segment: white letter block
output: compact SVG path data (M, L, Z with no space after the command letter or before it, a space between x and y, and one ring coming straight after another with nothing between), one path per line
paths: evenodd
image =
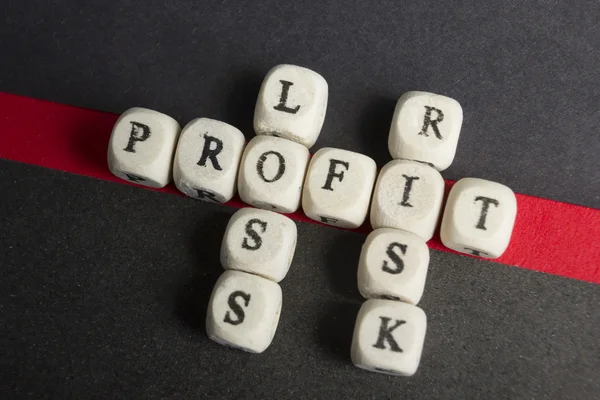
M364 298L386 298L392 300L400 300L415 305L420 301L424 289L430 258L429 249L423 239L409 232L388 228L379 228L370 233L362 247L357 275L359 291Z
M206 201L223 203L228 201L234 196L236 189L236 181L238 168L245 143L244 135L236 128L223 122L206 118L198 118L187 124L182 131L177 148L174 162L173 173L175 184L179 190L191 197Z
M385 165L381 170L375 186L371 208L370 219L373 228L388 227L407 231L416 234L426 241L432 238L440 215L444 191L444 180L438 171L424 164L405 160L394 160Z
M424 162L429 164L441 171L449 167L454 158L463 119L463 113L460 104L452 98L426 92L410 91L401 96L397 103L389 135L388 145L390 153L394 159L406 159Z
M231 218L226 229L221 248L221 263L224 268L238 270L258 275L276 282L281 281L286 275L290 267L295 250L297 239L297 228L295 223L286 216L269 211L251 208L243 208L236 212Z
M366 217L376 175L376 164L374 160L364 155L346 150L331 148L322 148L314 154L309 164L302 197L302 206L305 213L309 218L328 224L346 228L355 228L361 226Z
M309 69L292 65L278 65L270 70L264 79L257 100L254 117L254 128L257 135L274 135L300 143L309 148L314 145L320 133L324 121L328 98L328 86L326 80L319 74Z
M363 304L358 314L355 326L351 351L351 360L357 367L377 372L395 375L412 376L419 366L426 330L426 315L419 307L391 300L369 299Z
M309 153L307 148L297 143L281 138L270 136L257 136L247 144L239 170L238 181L238 189L240 197L243 201L256 207L286 213L295 212L299 207L302 186L309 158Z
M162 188L170 182L173 155L179 134L180 127L177 121L167 115L151 110L143 108L131 108L123 113L115 124L111 136L108 149L108 165L111 172L119 178L138 184L155 188Z
M508 187L498 183L486 180L474 178L463 178L452 187L447 201L441 226L441 240L445 246L456 251L489 258L496 258L501 256L508 247L516 217L517 209L517 204L514 192Z
M208 307L206 327L209 338L223 345L238 348L248 352L259 353L263 352L271 343L278 324L282 303L282 291L278 284L264 278L238 271L225 271L218 280L213 290Z

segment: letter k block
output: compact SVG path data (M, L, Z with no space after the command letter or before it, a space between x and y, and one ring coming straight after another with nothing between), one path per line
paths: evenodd
M412 376L419 366L426 330L426 314L416 306L389 300L372 299L366 301L362 306L357 317L353 338L351 352L352 361L357 367L372 371L394 375Z

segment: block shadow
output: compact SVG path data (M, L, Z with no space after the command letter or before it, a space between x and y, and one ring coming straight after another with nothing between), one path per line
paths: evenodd
M362 142L362 147L365 151L364 153L375 160L377 164L381 167L391 159L387 145L390 127L396 104L397 98L382 96L377 96L372 98L364 109L359 118L359 131Z
M336 360L341 361L349 365L350 359L350 352L353 333L356 318L361 305L358 300L353 302L337 302L329 304L325 308L325 312L321 317L319 322L318 337L317 339L320 345L327 354Z
M248 141L255 136L253 125L254 110L260 88L266 71L263 72L251 70L247 70L242 72L233 78L224 112L226 122L240 129Z
M205 331L205 322L209 300L214 286L218 278L224 271L220 263L220 253L221 241L231 214L222 212L212 213L199 224L190 239L191 261L195 267L194 275L188 282L184 282L177 293L176 308L175 313L185 324L194 330Z

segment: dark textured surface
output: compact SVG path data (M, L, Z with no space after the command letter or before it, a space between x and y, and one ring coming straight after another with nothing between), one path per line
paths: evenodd
M170 114L184 123L202 115L235 124L250 138L254 105L262 78L271 67L281 62L303 65L320 72L329 82L330 99L323 132L314 149L326 146L347 148L374 157L380 166L388 160L387 135L396 99L407 90L431 91L457 98L465 110L465 120L455 162L443 176L452 180L473 175L505 183L518 192L600 208L600 137L597 133L600 122L600 23L600 3L596 0L562 1L408 1L347 2L298 0L291 2L277 0L165 1L46 1L6 0L0 3L0 90L119 113L132 106L146 106Z
M598 286L446 253L433 252L425 295L420 304L429 318L422 364L416 375L409 379L385 376L356 369L350 362L349 351L355 316L361 303L355 275L363 235L309 224L299 224L299 242L292 268L282 284L284 298L281 321L272 345L262 355L252 355L220 346L207 339L204 328L205 311L213 284L222 270L218 261L220 240L233 209L182 198L0 160L0 180L5 194L0 205L0 225L2 278L0 282L2 391L12 397L89 398L397 398L592 399L600 395L600 344L598 337L600 292Z
M232 209L106 182L0 161L0 183L4 191L0 203L0 392L7 398L373 398L596 399L600 397L600 293L599 286L434 251L422 306L430 320L421 367L412 379L395 378L361 371L350 364L349 349L354 319L361 302L354 277L363 235L300 223L298 247L291 271L283 282L284 302L281 321L272 346L263 355L251 355L219 346L206 338L203 318L212 286L219 275L218 246ZM119 113L132 106L146 106L171 114L183 123L198 116L217 118L238 126L251 138L253 107L263 75L275 64L286 62L308 66L324 75L330 86L330 100L323 132L314 149L329 146L359 151L375 158L380 166L388 160L387 133L396 99L406 90L426 90L453 96L464 106L465 120L456 160L444 176L451 179L474 176L500 181L518 192L600 208L599 135L600 2L590 0L553 3L545 1L426 1L361 3L254 1L85 1L7 1L0 2L0 90Z

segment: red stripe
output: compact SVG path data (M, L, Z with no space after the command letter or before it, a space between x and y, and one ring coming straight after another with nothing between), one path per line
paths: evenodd
M16 161L121 183L129 184L113 176L106 167L106 152L112 127L118 117L117 115L23 97L0 92L0 157ZM600 210L517 194L518 214L511 242L505 254L495 262L586 281L600 283ZM441 244L438 236L428 242L432 249L452 252ZM289 217L299 221L315 223L299 211ZM181 195L172 184L158 191ZM238 198L227 204L238 208L245 206ZM358 230L366 233L370 228L367 224ZM454 183L447 180L448 188Z

